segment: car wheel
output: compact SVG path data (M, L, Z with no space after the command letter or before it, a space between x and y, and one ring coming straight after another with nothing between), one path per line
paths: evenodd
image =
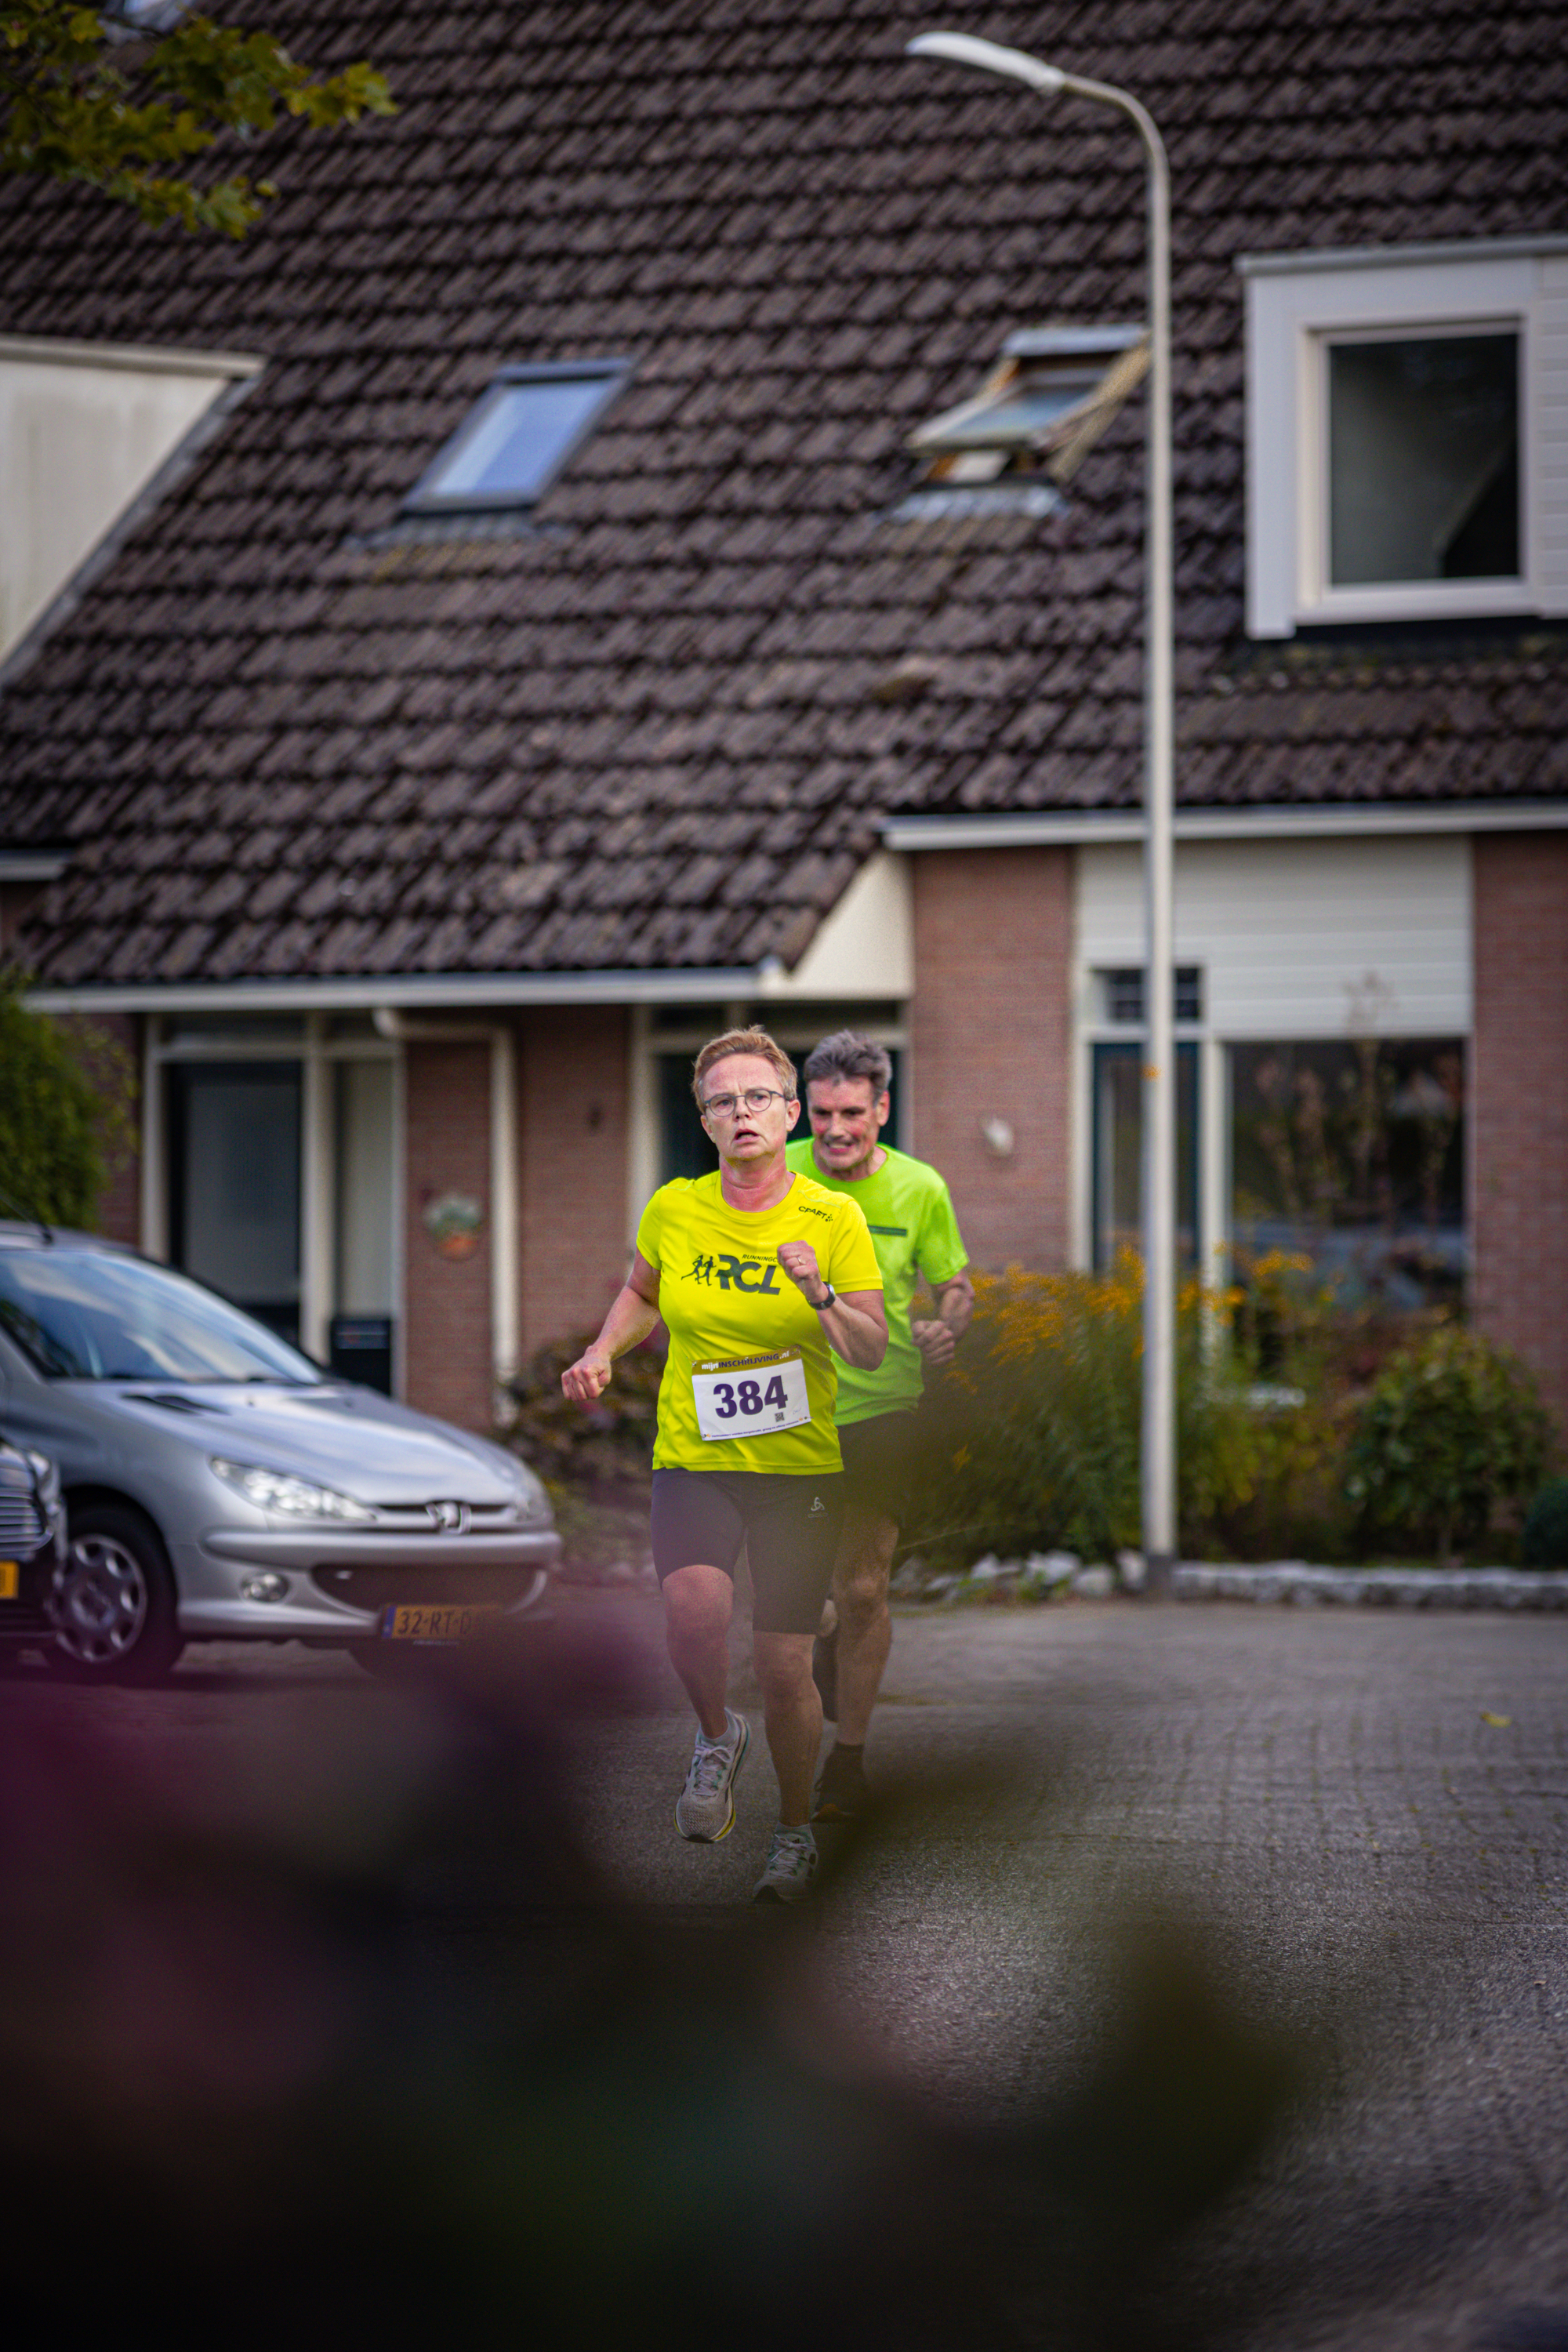
M162 1679L174 1664L184 1646L176 1623L174 1585L163 1546L152 1523L132 1507L101 1503L69 1511L67 1559L54 1577L52 1601L57 1633L45 1654L53 1671L78 1681L146 1685Z

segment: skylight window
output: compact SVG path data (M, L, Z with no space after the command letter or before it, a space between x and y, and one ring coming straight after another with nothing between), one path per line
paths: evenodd
M930 479L957 484L994 480L1005 472L1033 472L1043 466L1058 481L1068 479L1148 370L1149 350L1145 331L1135 325L1025 330L1009 338L1001 359L978 394L929 422L910 436L910 447L928 462Z
M429 513L490 510L530 506L541 497L592 428L630 371L628 361L610 360L512 367L498 375L405 501L405 511Z

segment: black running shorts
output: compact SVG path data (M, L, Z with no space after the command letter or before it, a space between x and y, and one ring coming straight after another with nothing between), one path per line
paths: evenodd
M840 1424L837 1431L843 1461L847 1506L874 1517L903 1523L905 1501L914 1465L914 1448L921 1417L918 1411L910 1408Z
M654 1561L660 1582L683 1567L704 1562L732 1577L743 1540L747 1549L753 1591L753 1627L761 1632L816 1634L831 1580L843 1507L841 1474L783 1475L725 1471L694 1472L677 1467L654 1471L651 1523Z

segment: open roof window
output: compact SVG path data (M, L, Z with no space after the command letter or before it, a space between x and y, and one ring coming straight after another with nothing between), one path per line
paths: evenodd
M909 437L910 449L926 461L928 479L956 484L989 482L1005 474L1047 471L1056 482L1068 480L1149 369L1147 332L1134 324L1087 328L1058 327L1021 331L1008 339L1000 360L978 394L931 420Z
M540 498L591 430L629 372L631 362L617 359L514 366L501 371L405 500L405 510L411 513L483 511L528 507Z

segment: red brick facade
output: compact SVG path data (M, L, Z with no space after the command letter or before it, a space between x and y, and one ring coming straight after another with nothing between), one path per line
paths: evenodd
M1016 1260L1037 1268L1064 1265L1068 1255L1072 852L1045 848L921 854L913 865L916 989L912 1008L914 1150L938 1168L950 1184L970 1255L978 1265L995 1268ZM1003 1158L986 1146L981 1122L1004 1119L1013 1132L1013 1152Z
M521 1028L520 1063L520 1346L523 1356L548 1340L587 1327L596 1328L626 1272L629 1021L624 1006L543 1008L531 1013Z
M141 1242L141 1152L142 1021L138 1016L100 1014L91 1016L60 1015L58 1024L81 1052L84 1065L101 1091L118 1091L121 1079L128 1083L131 1097L126 1105L130 1138L104 1137L110 1175L96 1209L95 1230L110 1238L135 1246Z
M1515 1348L1535 1368L1560 1415L1568 1422L1568 834L1478 835L1474 846L1475 1003L1471 1139L1476 1321L1491 1335Z
M409 1403L479 1432L492 1423L490 1121L490 1047L484 1042L467 1044L409 1044L405 1050L406 1154L405 1256L405 1374L402 1391ZM424 1215L434 1201L447 1193L464 1194L480 1202L485 1215L472 1255L457 1260L439 1254Z

